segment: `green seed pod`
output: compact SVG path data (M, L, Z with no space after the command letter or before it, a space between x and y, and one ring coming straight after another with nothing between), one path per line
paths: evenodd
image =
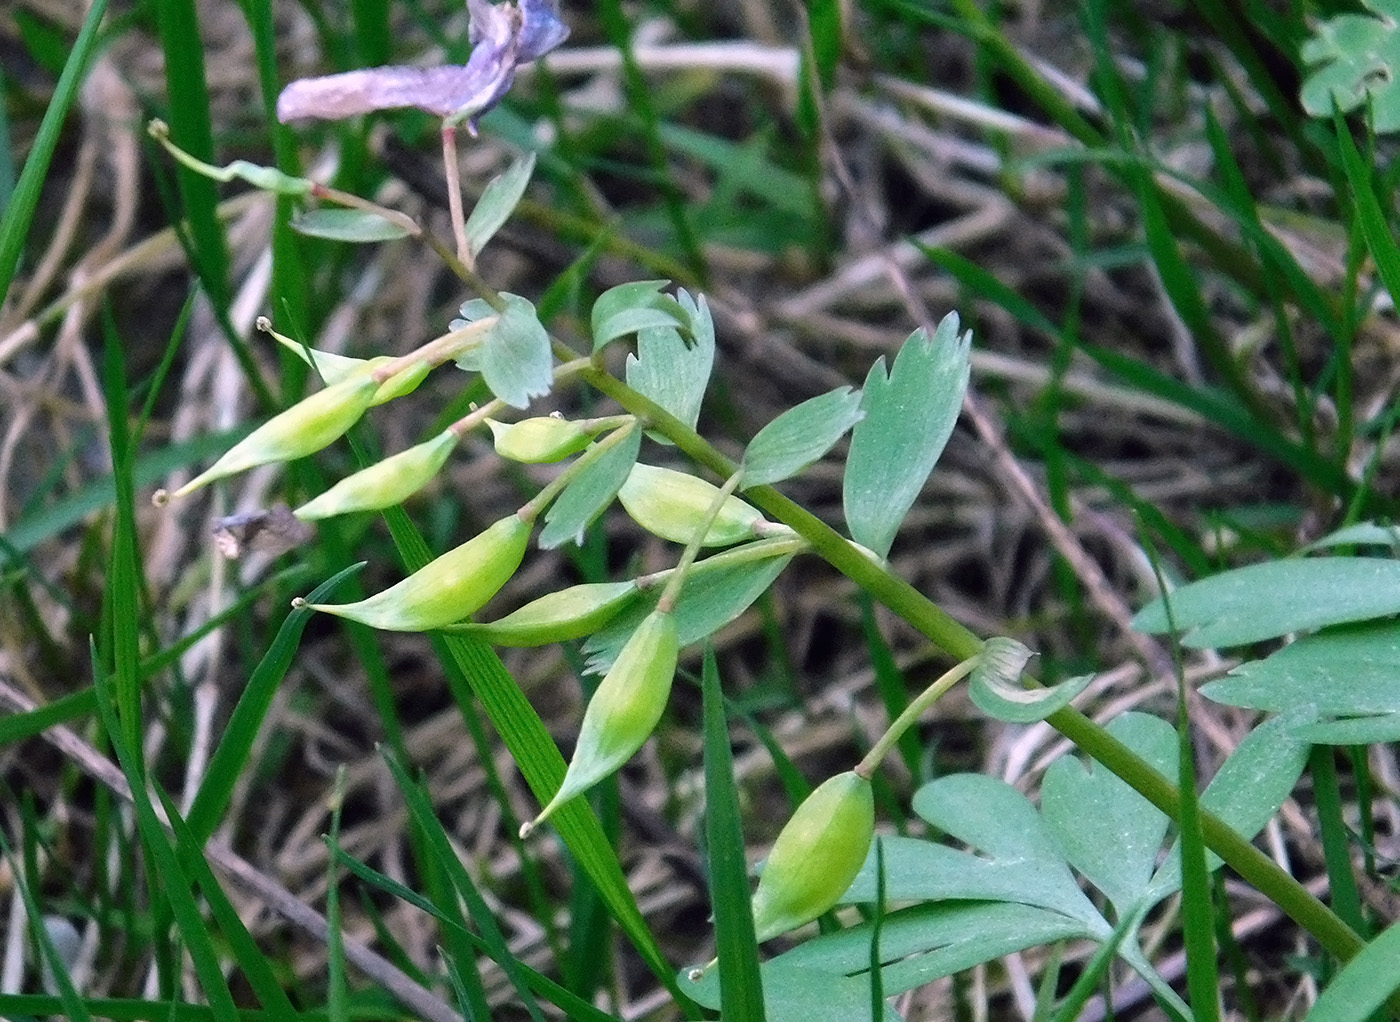
M526 419L510 425L487 419L494 436L494 446L498 455L511 460L528 464L557 462L586 448L592 439L576 422L554 416L543 416Z
M639 625L596 690L585 711L578 742L560 788L534 821L522 827L521 836L526 836L560 806L617 770L641 747L654 730L666 706L678 660L679 644L677 625L672 614L655 610Z
M346 478L293 512L297 518L306 521L321 519L355 511L376 510L398 504L422 487L436 475L457 443L457 435L450 429L427 441L403 451Z
M329 386L361 373L368 374L394 360L393 356L383 355L367 360L337 354L303 346L291 338L272 329L270 321L263 317L258 320L258 328L269 334L285 348L314 368L323 381ZM415 390L431 370L432 366L420 362L412 365L381 384L370 406L376 406L394 398L402 396Z
M493 622L484 623L470 622L453 626L445 630L471 633L496 646L509 647L531 647L577 639L595 632L615 616L639 591L635 582L586 584L570 587L544 596Z
M662 538L683 544L691 542L719 492L719 488L708 482L683 472L637 463L617 495L630 516L643 528ZM764 520L757 510L736 497L728 496L705 536L703 546L726 546L754 538L756 526Z
M260 465L294 460L319 451L343 435L364 413L371 403L378 385L367 376L359 376L340 381L306 398L269 420L228 451L206 471L170 495L181 497L213 481Z
M360 601L342 605L308 605L312 609L352 619L378 629L392 631L427 631L461 621L484 605L514 573L523 558L533 526L513 514L497 522L471 540L441 556L392 587Z
M850 770L828 779L806 798L780 833L767 860L752 901L757 941L762 942L809 922L832 908L850 887L869 853L874 831L874 803L870 780Z

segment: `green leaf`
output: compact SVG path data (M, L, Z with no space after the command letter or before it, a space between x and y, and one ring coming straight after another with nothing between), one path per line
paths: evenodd
M686 291L680 290L676 296L689 317L692 342L688 346L678 330L668 327L652 327L639 331L636 355L629 355L626 362L626 381L630 387L654 401L686 425L693 428L697 420L714 361L715 345L713 324L704 297L692 300ZM653 435L653 439L669 444L669 440Z
M704 639L736 618L766 591L791 559L790 547L784 542L782 555L754 558L753 544L737 548L696 563L687 577L674 610L681 648ZM588 655L587 670L602 674L612 665L631 634L654 608L661 595L661 586L654 586L628 611L585 643L584 652Z
M1373 1016L1391 994L1400 988L1400 924L1392 924L1354 957L1326 988L1306 1017L1305 1022L1361 1022Z
M1121 919L1131 914L1142 899L1150 881L1170 821L1167 816L1111 772L1097 763L1088 766L1075 757L1065 756L1051 764L1042 782L1042 816L1071 864L1111 900ZM1176 775L1177 737L1169 723L1147 714L1126 713L1113 720L1106 729L1167 777Z
M307 608L298 608L290 612L242 691L211 759L185 822L201 848L217 827L239 777L248 762L278 687L293 659L303 630L315 612ZM346 579L364 566L364 561L344 569L316 588L307 599L308 604L322 602Z
M758 432L744 452L741 489L770 484L789 478L821 458L848 430L863 418L860 394L848 385L807 400L781 414Z
M1400 83L1396 82L1395 70L1400 65L1400 3L1395 0L1363 0L1363 5L1377 15L1344 14L1316 23L1312 36L1301 47L1302 60L1313 67L1302 85L1300 99L1305 110L1314 117L1331 117L1334 107L1346 113L1370 102L1374 132L1383 133L1400 129Z
M733 759L721 685L712 645L705 645L702 674L704 731L705 829L711 900L714 913L722 1010L732 1018L764 1022L763 992L740 814L739 799L733 771Z
M1312 710L1305 709L1273 718L1253 729L1220 767L1200 797L1200 810L1215 815L1245 838L1253 838L1277 812L1292 792L1306 764L1310 743L1298 734L1300 724L1316 718ZM1179 838L1151 882L1150 900L1155 902L1180 888ZM1207 868L1214 871L1222 862L1217 855L1207 851Z
M594 303L591 315L594 353L613 341L645 329L673 329L688 335L692 333L692 317L689 309L675 298L660 291L671 282L667 280L647 280L618 285L603 293Z
M545 515L546 524L537 542L541 549L553 549L571 540L582 546L585 531L612 501L628 477L640 451L642 431L631 427L627 436L576 476L550 506Z
M850 1022L869 1018L869 987L863 971L857 983L833 970L810 968L784 962L780 958L764 964L761 973L763 978L764 1014L768 1022ZM720 980L713 968L698 982L691 981L684 973L680 978L685 990L702 1005L718 1010L721 1006ZM886 1006L883 1022L903 1022L891 1007ZM725 1018L746 1019L743 1015L733 1014Z
M1362 522L1339 529L1308 544L1303 550L1312 551L1347 545L1370 546L1381 546L1400 551L1400 526L1379 524L1374 522Z
M851 537L883 558L887 555L905 516L918 496L953 430L968 380L971 332L958 336L958 317L950 313L940 324L931 340L920 329L906 340L887 376L882 357L871 369L863 390L862 409L867 416L855 426L847 460L844 487L844 508Z
M410 232L406 227L368 210L339 208L321 208L297 213L290 222L291 228L302 235L349 243L369 243L400 239L409 236Z
M903 838L886 838L887 896L891 901L961 899L1015 901L1044 908L1078 920L1088 933L1107 934L1111 929L1078 886L1049 828L1024 795L1000 779L979 774L953 774L923 785L911 802L915 812L935 827L976 850L978 855L926 841ZM871 901L874 894L873 864L868 860L846 897L853 901Z
M513 407L526 408L533 398L549 393L553 382L553 360L548 333L540 322L531 303L519 296L503 292L506 309L480 346L463 355L457 361L459 368L480 371L487 385L496 396ZM452 329L498 314L484 300L476 299L461 305L462 320L453 320Z
M535 154L530 152L515 161L504 173L493 178L486 186L466 222L465 230L469 248L474 255L480 254L488 242L510 217L523 195L532 175L535 164Z
M1376 558L1329 558L1276 560L1232 570L1184 586L1169 595L1172 618L1181 635L1181 643L1192 648L1228 647L1262 641L1298 631L1309 631L1332 625L1363 621L1400 612L1400 561ZM1158 635L1170 631L1165 604L1161 597L1139 611L1132 621L1134 629Z
M1027 724L1039 722L1068 704L1084 690L1092 679L1092 674L1068 679L1052 687L1030 689L1008 684L984 671L976 670L969 680L969 696L976 707L991 717L1008 723Z

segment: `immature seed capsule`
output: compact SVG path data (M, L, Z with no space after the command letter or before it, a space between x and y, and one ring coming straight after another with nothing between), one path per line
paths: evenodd
M459 622L488 602L514 573L523 558L533 526L512 513L467 542L441 556L392 587L360 601L342 605L308 605L312 609L352 619L378 629L392 631L426 631Z
M399 504L431 480L438 472L457 443L458 437L453 431L447 430L427 441L410 448L349 476L293 512L300 520L309 521L357 511L376 510Z
M584 449L591 441L591 437L576 422L553 416L540 416L509 424L487 419L494 436L494 446L497 454L511 460L528 464L557 462Z
M870 780L850 770L828 779L806 798L780 833L763 870L752 902L757 941L761 942L810 922L833 907L850 887L869 853L874 831L874 802Z
M647 531L677 543L688 544L694 537L719 492L719 487L684 472L637 463L617 495L630 516ZM728 496L705 536L703 546L725 546L754 538L756 526L764 520L757 510L736 497Z
M590 700L581 725L580 737L560 788L534 821L520 828L524 838L560 806L619 769L645 742L657 725L667 702L678 660L679 644L677 626L673 614L655 610L637 627Z
M615 616L639 591L635 582L585 584L571 587L544 596L493 622L470 622L452 626L446 630L473 633L493 645L507 647L531 647L577 639L595 632Z
M170 495L181 497L213 481L260 465L294 460L319 451L343 435L364 413L371 403L378 386L369 376L356 376L334 384L306 398L269 420L232 448L203 473Z

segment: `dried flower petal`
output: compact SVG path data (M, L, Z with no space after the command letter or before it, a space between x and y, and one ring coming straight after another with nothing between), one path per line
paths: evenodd
M492 5L488 0L467 0L471 16L469 37L474 47L467 64L435 67L388 66L294 81L278 97L277 112L280 122L303 118L339 119L382 109L415 107L455 122L464 121L473 135L480 117L494 107L511 87L518 66L542 57L568 37L568 27L560 20L555 0L523 0Z

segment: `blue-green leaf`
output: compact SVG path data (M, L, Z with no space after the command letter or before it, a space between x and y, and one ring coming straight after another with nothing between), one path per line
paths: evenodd
M715 346L713 325L704 297L692 300L687 291L679 290L676 297L689 318L693 342L688 345L679 331L671 327L650 327L639 332L637 354L627 356L626 382L635 390L654 401L686 425L692 427L696 424L714 360ZM671 443L663 438L652 436L660 442Z
M1400 923L1390 925L1380 936L1374 939L1335 976L1306 1017L1305 1022L1362 1022L1372 1016L1392 993L1400 988Z
M1273 561L1235 569L1184 586L1169 595L1172 617L1184 645L1193 648L1225 647L1262 641L1298 631L1310 631L1331 625L1363 621L1400 612L1400 561L1376 558L1316 558ZM1133 620L1133 628L1150 633L1166 633L1170 625L1161 597L1139 611Z
M480 346L458 358L457 363L463 369L479 371L494 395L513 407L526 408L532 399L550 392L553 380L553 361L548 334L529 301L517 295L502 293L506 308ZM498 314L485 300L476 299L464 303L460 310L463 320L454 320L450 325L454 328Z
M601 455L569 483L548 509L545 516L546 524L538 540L541 549L553 549L571 540L581 545L586 529L613 500L630 473L639 453L642 433L633 427L615 447Z
M1303 62L1313 67L1301 87L1300 99L1305 110L1314 117L1331 117L1334 105L1342 112L1349 112L1369 102L1374 121L1374 132L1382 133L1400 129L1400 89L1395 80L1394 70L1400 62L1400 4L1393 0L1363 0L1363 4L1377 16L1346 13L1317 23L1312 36L1301 47Z
M851 537L882 557L887 556L896 534L942 452L956 422L969 374L970 331L958 337L959 318L950 312L930 339L920 329L906 340L887 375L882 357L872 368L865 383L862 404L866 417L855 426L847 461L844 486L844 508Z
M594 352L598 351L611 342L649 328L670 328L689 334L691 330L691 316L689 310L675 298L660 291L671 282L663 279L631 282L614 287L600 295L593 305L591 319Z
M842 387L803 402L783 413L760 430L744 453L741 489L778 482L794 475L821 458L848 430L863 418L860 393L849 387Z
M490 240L511 216L528 186L535 164L535 154L530 152L516 160L504 173L490 180L466 221L465 231L469 248L474 255L479 254Z
M295 214L290 223L292 229L303 235L337 241L355 243L369 243L400 239L409 236L410 232L404 225L396 223L368 210L340 208L320 208Z

